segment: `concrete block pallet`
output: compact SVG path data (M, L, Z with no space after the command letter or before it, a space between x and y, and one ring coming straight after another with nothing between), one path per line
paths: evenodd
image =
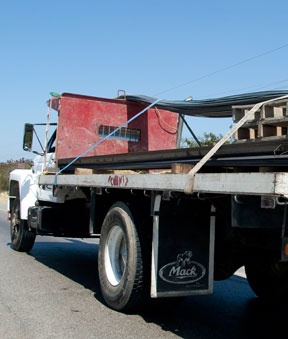
M243 141L267 138L273 138L278 137L282 138L287 136L288 122L288 118L287 101L283 101L263 106L261 109L260 109L254 113L250 120L241 127L234 135L234 141ZM232 118L234 123L236 123L241 120L244 116L254 105L244 105L242 106L232 106L233 112Z

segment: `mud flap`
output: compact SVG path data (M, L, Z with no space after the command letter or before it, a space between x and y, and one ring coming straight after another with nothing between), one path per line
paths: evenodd
M152 255L151 278L151 298L210 294L213 290L214 248L215 228L215 208L210 202L184 198L167 202L168 201L161 201L161 195L156 195L154 204L153 219L153 234Z

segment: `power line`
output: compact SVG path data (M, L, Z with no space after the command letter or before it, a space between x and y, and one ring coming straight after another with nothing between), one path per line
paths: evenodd
M288 46L288 43L287 43L283 45L254 56L245 59L231 65L206 74L194 79L176 86L160 92L159 92L153 95L157 96L179 88L183 87L209 77L219 73L225 71L256 59L272 53L284 48Z
M257 85L247 86L239 88L229 90L225 91L218 92L214 92L204 97L201 97L201 99L210 98L215 95L221 95L236 92L243 91L249 89L254 89L254 91L255 91L283 83L288 82L288 79L283 79L285 80L274 81L270 83L261 85ZM277 87L278 90L281 87Z
M288 79L284 79L284 80L277 81L263 86L259 87L256 88L256 90L262 89L268 87L278 84L279 84L283 83L288 82Z

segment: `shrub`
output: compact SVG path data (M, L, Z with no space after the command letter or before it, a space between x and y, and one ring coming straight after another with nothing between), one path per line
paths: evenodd
M9 175L11 171L18 168L22 168L29 169L31 166L31 160L30 160L22 158L20 159L15 161L13 160L9 160L5 163L0 163L0 192L7 191L9 190Z

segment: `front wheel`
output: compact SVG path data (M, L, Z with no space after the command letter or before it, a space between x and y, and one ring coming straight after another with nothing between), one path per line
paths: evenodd
M27 221L20 219L20 203L19 198L16 198L13 203L11 214L10 226L11 244L13 249L17 251L24 252L29 252L32 248L34 244L36 236L34 232L28 230Z
M262 261L252 262L245 265L245 269L248 282L250 286L256 295L261 298L270 302L280 302L288 299L288 262L279 262L267 259Z
M100 284L103 296L107 304L114 309L125 311L138 307L143 299L145 293L144 289L143 272L143 255L137 229L130 210L126 204L119 202L112 206L106 216L102 227L100 241L98 257L98 267Z

